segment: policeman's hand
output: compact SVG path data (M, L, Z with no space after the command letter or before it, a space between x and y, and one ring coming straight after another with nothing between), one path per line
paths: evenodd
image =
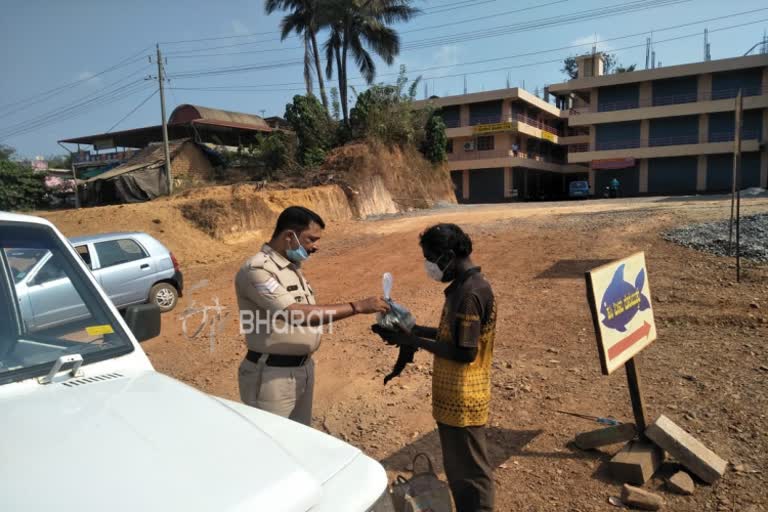
M363 314L385 313L390 310L390 306L383 298L377 297L369 297L354 303L355 309L358 313Z

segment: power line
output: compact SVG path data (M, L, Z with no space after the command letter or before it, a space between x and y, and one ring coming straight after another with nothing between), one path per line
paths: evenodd
M498 0L462 0L462 1L445 4L440 6L436 6L432 9L425 9L416 16L423 16L442 13L469 7L476 7L480 5L496 2ZM194 39L170 41L161 41L160 45L169 45L224 40L243 38L266 35L273 35L275 31L268 31L264 32L255 32L244 34L233 35L227 36L209 37ZM272 39L264 42L271 42L276 40ZM250 43L241 43L244 44L252 44Z
M768 7L749 10L732 14L708 18L686 23L655 29L651 31L639 32L615 37L602 40L603 43L641 36L654 32L663 32L700 24L746 15L768 10ZM541 54L589 46L594 43L589 42L544 50L540 50L524 53L480 60L467 63L457 64L462 66L473 65ZM304 82L291 82L284 83L241 86L247 88L278 87L300 85ZM302 60L290 61L274 62L263 65L271 68L282 64L283 68L303 64ZM425 68L410 70L410 72L419 72L445 68L452 68L458 65L451 64L449 65L433 66ZM250 66L243 66L235 70L228 68L222 68L227 72L243 72L249 70ZM197 78L197 74L192 74L174 76L179 79L186 79ZM379 77L388 76L396 76L398 72L378 74ZM217 74L218 70L209 70L209 74ZM361 80L362 76L357 76L351 80Z
M194 52L198 52L260 44L270 42L280 41L283 39L267 39L267 40L247 42L206 48L195 49L184 51L170 52L166 55L172 55L178 58L202 58L257 53L262 53L303 49L303 46L296 46L255 50L247 50L236 52L222 52L207 54L194 54ZM566 2L569 0L556 0L549 2L516 9L469 19L403 31L398 34L405 34L437 29L460 24L465 24L492 18L496 18L512 14L517 14L528 11Z
M406 51L495 37L580 22L585 18L595 19L608 17L637 11L689 2L693 0L634 0L627 3L621 3L594 9L590 9L557 16L548 16L511 25L505 24L469 32L453 34L446 36L439 36L417 40L402 45L401 50ZM267 40L247 43L241 43L174 53L179 58L198 58L235 55L254 53L268 53L278 51L302 49L303 46L249 50L234 52L221 52L209 54L189 54L195 52L259 44ZM494 15L464 20L460 23L465 23L518 13L523 11L537 8L537 6L530 6L525 8L502 12ZM436 26L415 29L402 33L412 33L457 24L449 23ZM559 2L553 2L542 6L546 6Z
M474 74L482 74L547 64L561 63L564 58L560 57L556 59L496 68L473 71ZM193 88L176 88L179 90L200 90L222 92L279 92L289 90L295 90L297 91L305 89L273 89L261 90L257 89L251 90L219 88ZM767 22L768 18L757 20L714 29L709 31L710 33L730 30L747 26ZM654 41L654 45L702 36L698 31L694 33ZM445 78L453 78L466 75L466 71L462 71L454 74L422 77L423 80L431 80ZM612 50L612 54L627 50L645 47L645 42L628 46ZM531 55L543 52L531 52L523 55ZM352 85L366 85L364 84L349 84ZM591 43L577 46L591 45ZM567 49L571 47L563 47Z
M134 108L118 121L107 130L106 133L110 133L115 128L129 117L150 100L159 91L153 90L149 96L148 96Z
M38 104L51 98L64 91L75 87L80 84L87 82L112 71L131 64L141 59L149 47L147 47L129 57L128 57L105 69L87 77L36 94L21 100L5 104L0 107L0 115L7 116L25 109L29 106ZM16 106L15 110L6 111L7 108Z
M96 106L126 97L145 88L146 86L143 79L138 79L128 83L114 87L132 76L127 76L99 90L96 95L90 94L79 99L74 102L31 119L8 126L0 130L0 139L4 139L12 135L17 135L76 116Z

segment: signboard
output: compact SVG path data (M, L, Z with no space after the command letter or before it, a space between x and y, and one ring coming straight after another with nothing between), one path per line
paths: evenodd
M551 142L555 142L555 140L556 136L554 134L544 130L542 130L542 134L541 136L542 138Z
M513 130L513 122L502 122L500 123L487 124L475 125L473 128L473 133L477 134L497 132Z
M104 138L106 139L101 139L93 141L93 146L95 150L107 149L115 147L113 138Z
M589 301L594 323L603 374L608 375L623 365L655 340L657 335L651 301L651 296L644 253L640 252L626 258L602 266L585 273Z
M636 163L635 158L617 158L613 159L593 160L592 159L591 166L592 169L620 169L634 167Z

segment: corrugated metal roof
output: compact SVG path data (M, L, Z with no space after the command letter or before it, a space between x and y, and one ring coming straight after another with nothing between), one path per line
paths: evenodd
M225 126L229 126L267 131L271 131L271 128L264 119L256 115L210 108L196 105L184 104L175 108L169 119L169 123L174 124L190 122L200 122L204 124L215 124Z

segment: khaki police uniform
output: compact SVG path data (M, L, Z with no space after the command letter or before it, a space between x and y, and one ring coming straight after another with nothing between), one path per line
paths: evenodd
M299 267L265 244L258 253L245 262L235 277L235 285L240 314L241 331L245 336L248 352L239 369L239 389L243 403L293 420L307 425L311 424L314 381L314 363L311 356L319 348L322 326L294 326L286 309L293 304L315 304L314 292L304 277Z

